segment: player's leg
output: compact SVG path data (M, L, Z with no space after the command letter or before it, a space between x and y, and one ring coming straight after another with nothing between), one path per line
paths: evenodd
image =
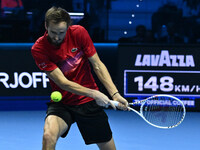
M63 104L59 103L48 103L48 108L45 121L43 139L43 150L54 150L57 141L60 136L64 138L67 134L69 130L72 123L74 122L70 113Z
M66 132L68 128L68 126L64 120L57 116L53 115L49 115L46 119L45 121L43 137L43 145L42 150L55 150L55 146L58 139L58 138Z
M97 143L98 146L100 150L116 150L115 144L113 139L113 137L110 141L101 143Z
M113 150L117 149L115 147L114 141L112 137L112 132L108 121L108 117L104 111L102 107L98 106L95 101L90 101L92 102L89 102L79 106L79 110L78 108L76 115L75 113L75 119L77 123L79 129L84 140L87 145L90 144L96 144L98 145L100 149L104 150Z

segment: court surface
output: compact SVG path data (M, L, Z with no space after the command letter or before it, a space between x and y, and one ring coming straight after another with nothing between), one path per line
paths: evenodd
M149 125L144 121L138 115L133 112L128 112L109 110L105 110L109 117L109 121L113 132L113 136L118 150L192 150L200 150L200 113L196 112L188 112L185 119L181 125L173 129L160 129L153 127ZM0 111L0 150L41 150L42 137L44 121L45 111ZM98 150L97 145L92 145L86 146L84 143L75 123L71 129L66 139L62 139L60 138L55 149L60 150Z

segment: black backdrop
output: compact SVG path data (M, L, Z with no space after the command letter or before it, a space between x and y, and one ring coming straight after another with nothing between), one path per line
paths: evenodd
M111 75L114 82L118 88L121 94L131 101L134 99L141 99L156 94L168 94L176 96L185 102L187 110L200 111L200 63L199 54L200 48L196 46L175 45L171 46L163 45L126 45L128 44L119 45L116 43L96 43L95 46L101 59L107 67ZM11 43L13 44L0 44L0 60L1 64L0 71L0 110L11 109L44 109L44 103L50 100L49 96L51 91L48 80L45 74L40 71L35 64L30 51L32 43L24 44ZM101 91L108 94L105 89L95 75L95 79Z
M118 55L118 79L119 83L120 91L129 101L133 101L135 99L141 99L157 94L167 94L175 96L179 98L183 101L187 108L187 110L200 111L200 63L199 54L200 50L199 46L185 45L132 45L124 44L119 46Z

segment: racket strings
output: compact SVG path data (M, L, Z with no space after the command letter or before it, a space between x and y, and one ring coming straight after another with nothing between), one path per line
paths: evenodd
M141 111L145 119L151 123L159 126L166 127L171 127L179 124L184 117L184 109L183 107L178 101L171 98L161 97L156 98L147 100L146 100L142 107L140 111Z

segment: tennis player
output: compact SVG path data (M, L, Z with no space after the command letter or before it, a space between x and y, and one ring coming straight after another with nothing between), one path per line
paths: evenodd
M71 125L76 122L83 138L86 144L91 144L96 143L101 150L116 150L110 127L108 122L108 118L101 106L105 107L110 105L115 109L117 108L111 103L109 99L106 95L99 91L97 86L91 73L90 62L97 76L108 91L113 100L120 102L119 109L126 110L129 103L120 95L109 74L106 67L99 58L92 41L87 31L82 26L76 25L70 25L71 22L70 17L66 10L59 7L52 7L45 13L45 25L46 31L43 36L36 41L31 50L33 56L38 67L47 74L50 80L50 84L53 91L60 91L63 97L60 102L54 102L52 101L48 103L48 108L44 126L43 141L43 150L54 150L59 137L66 137Z

